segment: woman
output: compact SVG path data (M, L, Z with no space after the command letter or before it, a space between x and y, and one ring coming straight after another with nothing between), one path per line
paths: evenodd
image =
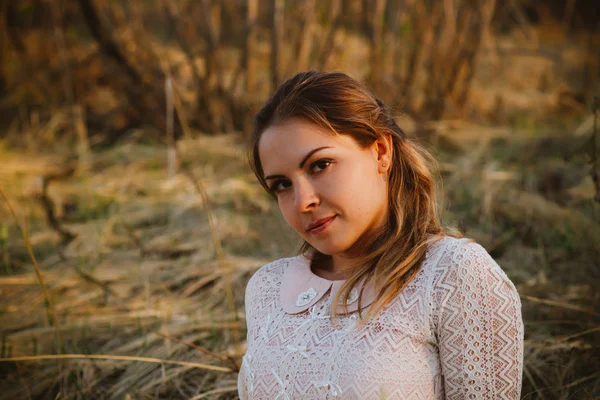
M515 287L483 247L469 240L447 234L439 220L429 156L397 126L385 105L352 78L340 73L304 72L285 82L256 116L250 162L259 181L276 200L286 221L305 241L299 256L277 260L259 269L248 283L246 294L248 346L239 377L239 391L241 399L519 399L521 389L523 336L520 300Z

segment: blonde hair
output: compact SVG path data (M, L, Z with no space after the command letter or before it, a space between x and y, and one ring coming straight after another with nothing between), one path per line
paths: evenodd
M392 159L388 175L388 186L389 218L384 227L370 236L364 254L357 260L354 268L334 301L334 312L339 300L347 301L351 290L362 281L372 280L377 290L376 298L366 315L366 320L376 314L402 290L415 276L419 270L430 245L444 236L462 236L456 229L441 227L433 171L437 170L435 160L422 146L406 135L393 119L390 110L368 90L352 78L342 73L328 73L309 71L299 73L281 85L256 115L249 153L250 164L260 183L269 192L260 160L258 146L262 134L269 126L282 123L291 118L304 118L330 130L333 134L350 135L361 147L369 146L379 138L389 135L392 139ZM300 252L311 255L313 263L331 258L315 250L308 242L304 242ZM362 291L358 299L361 312Z

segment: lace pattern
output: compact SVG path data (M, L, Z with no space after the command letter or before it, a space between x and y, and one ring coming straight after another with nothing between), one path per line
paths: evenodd
M523 329L520 300L514 285L482 246L469 240L447 237L434 244L428 251L423 266L413 281L373 319L359 326L357 312L330 317L332 297L327 293L304 312L293 314L284 312L280 299L280 290L285 269L294 258L280 259L259 269L248 283L246 294L246 310L248 329L248 347L238 379L240 399L516 399L520 398L523 352ZM297 295L304 292L309 288L297 287Z

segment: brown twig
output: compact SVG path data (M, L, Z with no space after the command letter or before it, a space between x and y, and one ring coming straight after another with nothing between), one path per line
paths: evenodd
M582 307L566 303L550 300L537 298L532 296L522 295L521 298L534 302L551 306L563 308L581 312L596 316L600 316L600 313L595 312Z
M66 245L76 238L77 235L66 229L61 225L54 212L54 203L48 194L48 188L51 182L55 180L65 179L73 175L75 171L75 166L69 166L68 168L61 172L55 174L51 174L43 176L42 192L40 196L40 200L45 212L46 218L51 228L57 232L62 238L62 243Z
M105 301L107 301L109 296L112 296L116 298L119 305L126 311L130 311L130 308L126 304L123 299L118 296L110 287L109 283L101 281L93 276L87 273L80 268L75 264L70 262L69 260L61 249L57 248L57 254L60 260L66 264L71 266L75 271L79 277L88 282L99 287L103 292Z

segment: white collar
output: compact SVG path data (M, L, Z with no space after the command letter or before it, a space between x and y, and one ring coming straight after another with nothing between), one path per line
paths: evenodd
M312 261L304 255L300 255L291 259L284 272L282 283L280 290L280 301L285 312L289 314L297 314L305 311L317 302L330 290L331 299L333 300L346 280L337 280L333 281L320 277L313 273L310 266ZM374 302L376 295L372 282L370 280L365 286L362 281L352 289L346 306L340 304L338 307L338 314L344 314L356 312L358 309L358 295L364 286L363 296L361 300L361 307L365 308Z

